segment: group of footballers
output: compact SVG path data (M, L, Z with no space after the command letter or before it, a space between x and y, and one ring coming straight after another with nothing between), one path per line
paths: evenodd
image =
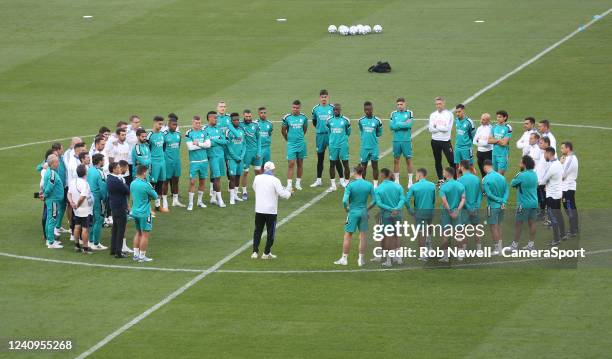
M501 231L499 225L508 197L509 188L503 175L508 168L508 156L512 131L506 111L497 111L495 125L490 124L490 114L483 114L478 129L467 116L463 105L457 105L453 112L446 109L443 97L435 98L436 110L430 116L428 128L432 136L431 144L438 178L437 185L427 180L427 169L416 170L416 183L413 174L412 128L415 120L404 98L398 98L389 119L393 145L393 170L379 170L379 139L383 133L383 121L374 114L373 103L366 101L363 107L364 116L358 120L360 141L359 164L352 172L349 167L349 138L351 134L351 120L342 114L340 103L331 104L327 90L320 90L318 103L312 110L310 120L302 111L299 99L292 103L290 112L282 118L281 133L286 142L287 174L287 190L302 190L303 160L307 157L306 134L310 121L314 129L317 155L316 178L311 187L321 186L326 151L328 151L330 185L328 191L337 191L336 173L339 185L346 188L343 202L348 214L343 255L336 263L346 265L351 235L358 230L362 233L358 264L363 266L367 223L368 196L380 207L382 222L389 223L399 222L404 205L423 224L431 221L435 202L435 191L439 190L442 203L441 223L451 225L479 222L478 212L483 194L488 199L488 213L486 221L491 227L497 254L501 249ZM139 116L131 116L129 123L120 121L113 132L103 126L88 151L81 138L74 138L66 152L61 144L53 144L42 165L41 196L45 201L44 235L48 248L62 248L56 237L65 232L71 232L71 239L81 248L105 249L100 240L102 226L112 224L105 184L107 176L116 175L129 187L136 177L151 186L137 188L140 208L136 217L137 238L147 235L157 212L169 212L168 189L172 195L171 207L206 208L203 198L207 178L210 182L210 204L225 208L220 181L224 176L228 178L230 204L248 200L247 184L250 168L261 174L262 164L270 160L273 123L267 117L267 107L258 108L256 116L249 110L227 114L225 102L220 101L215 111L208 112L205 119L193 115L190 128L183 134L179 131L178 118L173 112L166 117L156 116L149 131L144 129ZM578 232L574 198L577 163L571 142L563 142L561 162L557 159L556 145L547 120L540 121L539 132L535 130L535 119L526 118L525 133L517 145L523 152L521 171L510 185L519 188L517 226L528 221L530 230L529 248L533 247L534 221L539 214L554 228L553 245ZM190 181L187 206L179 201L179 180L182 171L181 152L183 140L188 151ZM77 227L91 226L91 236L84 242L82 232L75 234L75 214L82 202L90 203L88 221L80 220ZM89 196L80 202L70 196L80 177L87 183ZM565 234L560 209L561 197L570 217L570 234ZM406 162L408 182L406 195L399 182L402 156ZM477 146L477 155L482 181L475 175L473 146ZM62 228L63 212L71 219L71 231ZM372 183L365 181L368 165L372 168ZM394 246L400 242L391 237L384 245ZM442 153L450 165L442 171ZM133 252L123 240L122 253ZM519 229L512 246L518 247ZM449 140L455 127L455 145ZM149 200L155 200L155 212L149 206ZM431 239L427 238L420 244L430 246ZM441 246L449 245L446 237ZM386 265L392 265L388 257Z

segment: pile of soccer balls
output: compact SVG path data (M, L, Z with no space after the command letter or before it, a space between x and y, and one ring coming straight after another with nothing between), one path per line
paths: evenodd
M331 35L337 33L343 36L352 35L366 35L372 33L372 31L375 33L382 33L382 25L374 25L372 28L368 25L364 25L360 24L358 25L347 26L345 25L339 25L337 28L335 25L331 25L328 27L328 31Z

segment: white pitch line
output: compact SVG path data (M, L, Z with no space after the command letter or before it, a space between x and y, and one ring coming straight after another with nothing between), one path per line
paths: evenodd
M212 273L211 269L217 270L219 267L239 254L250 245L250 241L220 261L208 270L200 274L190 281L172 293L161 301L130 321L120 328L110 334L101 341L77 357L79 359L85 358L109 342L114 338L121 334L148 316L162 306L178 296L204 278L209 274ZM503 75L501 80L497 80L492 84L480 90L474 95L465 100L463 103L467 104L475 99L483 93L493 88L510 75ZM543 55L552 49L549 47L543 51L541 55L528 60L529 63L532 63ZM525 65L520 65L518 70L514 69L513 73L516 73L525 67ZM607 15L612 9L608 9L601 17ZM555 43L553 48L558 46L565 41ZM576 34L573 32L570 37ZM588 24L589 27L593 21Z
M421 266L405 266L407 267L389 268L363 269L334 269L324 270L320 269L306 270L265 270L219 269L216 273L261 274L284 274L335 273L356 273L379 272L384 272L403 271L423 269L445 269L449 268L448 266L429 267ZM496 265L509 264L514 264L537 261L550 260L552 258L529 258L527 259L519 259L500 261L487 262L465 263L451 264L450 268L463 267L475 267ZM612 248L606 249L589 251L585 251L585 255L594 255L612 252Z
M612 8L611 7L598 17L594 18L585 25L580 27L534 56L527 61L517 67L513 70L502 76L487 86L481 89L462 103L466 104L471 102L484 93L495 87L508 78L519 72L545 55L570 39L582 31L586 29L612 12Z
M184 272L200 273L206 269L169 268L161 267L135 266L121 265L101 264L77 261L65 260L60 260L29 256L18 255L4 252L0 252L0 256L18 259L36 261L51 263L86 266L93 267L97 267L117 269L147 270L154 271Z

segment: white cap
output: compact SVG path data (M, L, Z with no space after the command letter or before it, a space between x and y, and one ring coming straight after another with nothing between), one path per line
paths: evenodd
M266 171L273 170L275 169L275 166L273 162L269 161L265 163L263 168L265 172Z

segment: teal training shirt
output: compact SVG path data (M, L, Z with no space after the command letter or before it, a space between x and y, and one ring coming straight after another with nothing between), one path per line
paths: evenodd
M288 143L293 144L301 144L305 142L304 130L308 127L308 118L303 114L301 113L297 115L288 114L283 117L282 123L283 127L287 127L287 139Z
M258 121L260 137L261 141L261 147L270 147L272 139L273 127L273 123L267 120L259 119Z
M165 143L164 138L164 133L160 131L156 132L150 131L152 132L148 132L147 139L150 149L150 154L152 159L159 160L164 159L164 147Z
M333 115L327 122L327 126L329 133L329 147L336 148L340 148L344 146L348 146L348 139L351 133L351 127L350 120L346 117L342 115L337 117Z
M487 197L487 201L490 208L501 208L501 205L506 203L509 195L509 189L504 176L495 171L490 171L483 179L483 187Z
M232 124L232 129L228 131L228 142L227 147L230 158L235 161L242 161L246 150L244 129L240 127L234 128Z
M360 118L358 122L360 132L361 144L361 148L368 150L373 149L377 149L379 142L379 138L382 134L383 127L380 119L375 116L369 117L363 116L365 117Z
M231 124L231 119L229 115L227 114L218 114L217 117L217 123L216 127L222 132L220 133L225 133Z
M374 191L377 206L384 210L389 211L397 210L401 211L404 205L404 199L405 201L404 192L402 186L394 182L387 179L380 184Z
M257 154L259 157L261 154L261 143L259 125L252 121L246 122L248 121L243 121L240 125L244 133L245 138L246 150L248 152Z
M390 119L390 129L393 133L393 142L411 142L411 131L414 120L412 111L408 110L404 111L396 111L391 112Z
M196 142L200 145L209 138L204 129L197 130L193 129L189 129L185 134L186 142ZM207 149L202 148L195 150L189 150L188 152L189 162L205 162L208 158Z
M421 179L412 185L407 192L405 200L405 204L409 212L419 218L429 218L433 217L433 211L435 207L435 203L436 199L435 195L436 191L436 185L433 183L425 179ZM414 200L414 209L412 206L411 200Z
M131 216L141 218L146 218L151 214L150 199L157 199L157 194L153 188L150 183L138 177L134 180L133 180L130 186L130 195L132 199Z
M458 180L465 188L465 208L469 210L475 209L479 209L481 206L482 195L481 180L477 176L470 172L465 172Z
M460 203L462 198L465 194L465 187L461 183L454 179L450 179L443 183L440 189L440 197L446 199L451 210L456 210ZM444 206L442 204L441 208L444 210Z
M91 193L95 196L101 198L105 199L107 196L107 189L106 178L103 173L102 169L97 168L93 166L88 168L87 175L87 181L89 185Z
M343 198L343 204L344 208L349 208L350 212L357 212L367 210L368 204L368 197L371 197L371 204L376 204L374 189L373 185L369 182L363 179L358 179L350 182L345 189L345 192Z
M148 167L151 165L151 158L150 149L148 145L144 143L137 143L132 150L132 162L135 169L139 165L144 165Z
M455 147L459 149L470 149L473 145L473 140L476 130L474 126L473 121L468 117L464 117L463 119L455 118L455 127L456 131L455 142Z
M333 112L334 106L330 104L324 105L318 104L312 108L312 120L316 130L316 134L328 134L328 129L326 125L329 118L333 117Z
M169 162L176 163L180 162L181 157L180 153L180 149L182 138L182 134L178 131L171 131L169 130L164 132L165 154L165 160Z
M505 123L503 124L497 124L492 127L491 133L494 138L499 140L505 138L512 138L512 128L509 124ZM509 142L506 146L502 146L498 144L494 144L492 156L507 156L509 151Z
M64 196L64 185L57 171L50 168L48 168L45 173L43 179L43 195L46 200L50 200L57 201L63 200Z
M221 131L218 126L211 126L209 125L204 128L205 135L211 142L211 147L207 149L207 155L209 159L216 158L223 158L225 154L224 153L224 148L227 144L227 140L226 133Z
M517 197L518 206L524 208L529 209L538 208L537 189L538 185L538 181L537 174L532 170L525 170L517 174L511 182L511 186L517 188L518 192Z

